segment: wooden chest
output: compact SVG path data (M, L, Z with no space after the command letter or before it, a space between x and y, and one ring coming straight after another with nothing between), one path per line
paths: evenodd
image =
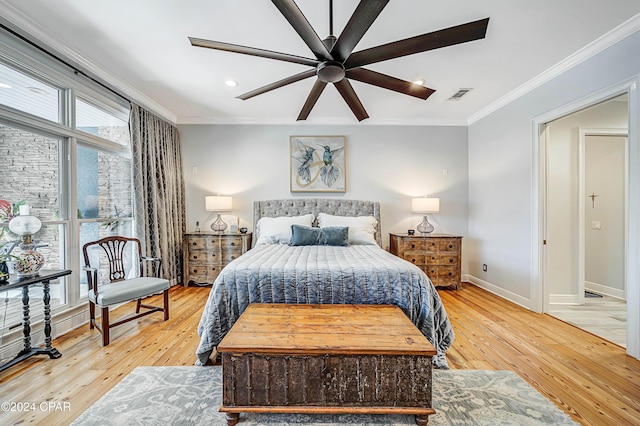
M217 348L222 355L223 375L223 404L219 410L226 412L229 426L238 423L240 412L415 414L417 424L426 425L428 415L436 412L431 406L432 380L431 357L436 354L435 349L398 307L385 305L310 305L252 304L245 311Z
M199 285L213 284L220 271L230 262L251 248L251 233L242 234L232 233L225 234L209 232L184 233L183 247L184 257L184 269L183 286L187 286L191 283Z
M458 290L461 280L461 255L462 237L445 234L419 234L411 235L390 233L390 252L395 255L413 263L424 271L436 287L453 286Z

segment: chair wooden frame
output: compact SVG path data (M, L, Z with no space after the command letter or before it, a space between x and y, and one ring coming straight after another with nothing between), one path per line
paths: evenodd
M85 263L84 269L87 273L88 291L93 292L94 300L98 299L99 292L98 269L91 267L88 250L94 246L100 246L107 255L109 266L109 279L110 283L126 281L126 273L124 267L124 253L125 247L128 242L136 244L139 263L139 277L145 276L144 262L153 262L152 270L156 273L154 275L159 278L161 273L162 262L160 258L142 256L140 239L120 236L110 236L85 244L82 249ZM97 323L95 315L96 303L89 298L90 329L97 328L102 335L102 345L107 346L110 342L110 329L117 326L156 312L164 311L164 321L169 320L169 302L168 289L164 289L163 294L164 303L162 307L143 304L141 299L157 294L154 292L137 299L135 315L131 315L116 322L110 323L109 306L101 307L101 324ZM142 307L149 310L140 312Z

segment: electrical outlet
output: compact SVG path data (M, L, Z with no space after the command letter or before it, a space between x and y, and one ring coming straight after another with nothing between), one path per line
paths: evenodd
M487 264L483 264L482 267L483 271L486 272L487 270Z

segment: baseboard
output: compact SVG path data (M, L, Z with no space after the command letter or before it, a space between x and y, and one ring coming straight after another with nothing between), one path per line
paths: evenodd
M531 300L518 295L474 276L466 273L466 280L477 286L498 296L511 302L530 310L533 310L531 306Z
M587 281L586 280L584 284L586 290L623 300L626 300L626 292L623 290L613 288L603 285Z
M624 300L626 300L624 291L601 285L596 283L585 281L585 290L591 291L600 294ZM575 294L549 294L549 305L580 305L580 300L579 295Z
M579 305L579 298L577 294L549 294L549 305Z

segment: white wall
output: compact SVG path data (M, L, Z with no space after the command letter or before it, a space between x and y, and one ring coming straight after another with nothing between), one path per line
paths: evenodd
M383 247L388 246L388 232L405 232L409 228L414 229L421 220L420 216L411 214L411 197L426 195L441 197L441 213L429 217L438 232L466 236L468 219L467 203L468 191L467 127L384 126L238 125L179 125L181 139L186 185L188 230L192 230L197 220L206 230L216 215L204 210L204 196L218 193L233 196L233 216L222 216L226 220L238 216L242 225L252 229L253 201L266 199L323 197L381 201ZM346 135L347 192L343 194L289 193L289 139L290 135Z
M629 92L629 162L628 221L626 278L627 304L627 353L640 360L640 94L640 31L632 34L471 125L469 131L469 236L468 240L469 278L494 292L537 311L543 310L544 288L542 279L544 254L540 230L543 226L539 219L540 205L538 181L540 162L537 126L545 120L554 120L561 112L568 113L567 106L594 103L597 97L614 94L613 88L626 87ZM490 266L484 274L478 264L485 262ZM504 210L510 211L511 216L504 220Z
M532 269L533 230L537 228L537 211L533 212L536 183L534 169L533 123L535 118L601 90L635 78L640 72L640 33L637 32L471 125L469 131L469 235L467 247L470 274L482 281L498 293L533 309L532 296L532 279L538 273ZM635 95L630 98L633 105L632 111L639 111L638 100ZM488 263L488 272L482 272L481 263Z
M589 199L582 200L585 205L585 288L613 296L624 297L625 291L624 273L625 235L625 164L626 136L617 136L587 135L585 142L585 188L587 194L597 194L593 201ZM599 223L599 230L592 226L593 222Z
M578 280L578 203L589 200L578 200L579 170L579 128L604 129L626 129L628 125L628 112L627 101L608 101L550 122L547 129L548 142L547 155L547 215L547 283L552 300L562 301L562 296L573 295L564 299L577 302Z

